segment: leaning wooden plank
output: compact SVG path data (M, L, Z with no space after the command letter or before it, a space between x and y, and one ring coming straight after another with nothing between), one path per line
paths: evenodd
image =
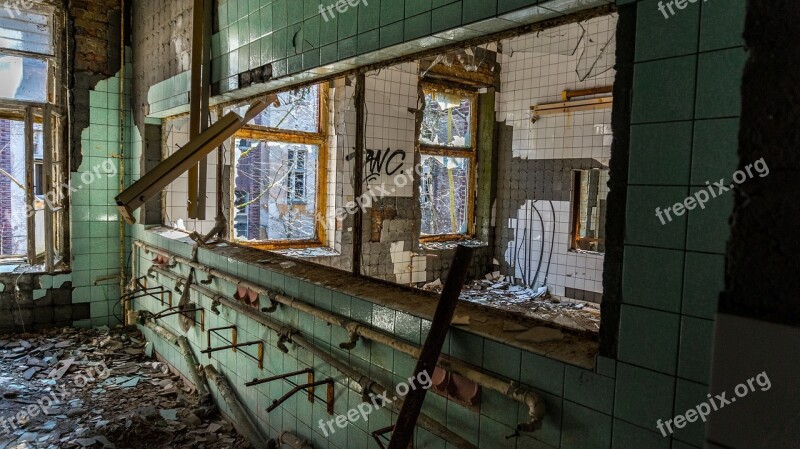
M475 248L459 245L457 250L435 312L430 331L422 348L413 374L416 378L420 373L425 372L431 377L438 360L459 300L460 295ZM412 438L414 429L427 392L425 388L416 388L411 390L405 398L402 408L395 425L388 449L407 449Z

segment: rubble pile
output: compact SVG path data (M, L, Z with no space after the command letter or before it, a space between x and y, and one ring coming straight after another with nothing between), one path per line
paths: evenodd
M193 389L188 386L164 364L152 359L152 344L146 343L137 329L117 327L113 329L57 329L35 334L0 336L0 449L47 448L215 448L250 447L211 407L198 407Z
M486 275L486 279L474 280L469 282L463 287L460 299L483 305L510 311L541 320L553 323L565 328L598 333L600 324L600 310L598 304L553 296L549 292L536 298L537 292L533 289L514 284L496 272ZM440 279L425 285L423 289L440 293L442 286Z

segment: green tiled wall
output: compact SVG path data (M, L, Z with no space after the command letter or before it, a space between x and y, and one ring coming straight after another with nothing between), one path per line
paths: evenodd
M723 284L724 248L731 202L724 197L662 226L653 211L683 200L689 193L735 171L740 76L745 57L741 42L745 1L695 2L668 20L657 10L657 0L619 0L618 5L637 5L629 180L618 360L599 357L593 372L457 330L450 332L445 352L537 389L545 399L548 411L541 431L511 439L514 426L524 419L525 409L507 398L485 390L478 412L430 394L423 410L474 443L487 448L700 448L703 444L703 427L695 423L664 439L655 427L656 420L669 418L704 400L707 390L711 335L718 296ZM229 1L218 3L219 31L214 37L214 79L235 87L233 76L244 70L272 62L277 77L331 62L537 4L526 0L374 0L328 22L319 19L318 0ZM263 408L286 389L278 384L246 389L243 381L309 365L325 376L331 368L300 349L285 355L274 349L274 336L242 316L211 316L208 325L235 323L242 329L241 340L259 338L268 343L267 365L262 372L249 360L226 353L210 360L230 378L262 427L272 435L286 429L311 438L316 448L367 448L368 432L389 423L392 417L385 411L324 439L315 423L325 415L321 405L300 400L288 402L268 416ZM259 268L199 250L200 261L366 323L382 323L412 342L425 336L427 321ZM339 349L336 343L346 340L345 332L297 312L281 310L274 317L299 328L321 346L385 383L399 382L413 364L409 357L376 344L362 343L350 353ZM189 257L190 246L149 233L136 225L132 236ZM340 414L361 400L338 384L335 410ZM186 368L176 350L150 334L159 351L179 368ZM446 448L445 443L419 430L416 448ZM182 94L185 86L173 82L157 94L159 102ZM559 7L567 11L586 3L579 0L558 0ZM189 333L197 355L204 344L197 329ZM145 299L138 304L152 310L161 310L157 302ZM229 295L233 286L216 282L213 287ZM147 259L137 256L137 265L142 272L147 269ZM194 298L208 308L209 298ZM167 325L177 329L177 322L166 320ZM469 30L480 35L479 24Z
M120 221L114 198L119 192L120 80L118 75L99 82L90 93L90 126L83 130L81 138L82 161L78 171L71 173L72 188L77 189L71 197L72 245L72 267L73 303L90 302L91 319L75 323L80 326L112 325L121 322L122 312L119 302L120 293L119 278L101 280L102 277L120 275ZM131 122L131 114L126 114L125 130L126 153L129 149ZM129 110L129 86L126 90L124 108ZM112 164L115 169L105 172L104 165ZM125 73L132 73L129 63ZM126 238L126 248L131 240ZM94 178L89 184L84 181ZM95 172L93 177L86 173Z

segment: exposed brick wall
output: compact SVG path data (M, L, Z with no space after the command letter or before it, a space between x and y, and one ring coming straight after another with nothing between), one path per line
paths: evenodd
M68 42L71 68L70 85L72 89L73 109L73 125L72 170L77 171L82 160L81 135L83 130L89 126L89 91L100 81L116 74L120 69L120 0L68 0L69 26L73 40Z

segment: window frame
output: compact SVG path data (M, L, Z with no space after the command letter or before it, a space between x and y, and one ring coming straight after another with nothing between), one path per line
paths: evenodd
M583 172L588 172L595 170L600 172L610 170L601 168L590 168L586 169L572 169L572 187L570 208L571 212L569 251L601 255L605 255L606 251L600 251L581 249L577 242L581 239L580 232L581 221L585 218L581 203L581 192ZM603 239L596 239L597 242L603 242L604 247L606 239L604 234ZM605 216L600 218L605 221ZM598 189L600 188L600 184L598 184Z
M49 31L52 36L52 54L46 54L14 49L0 48L0 55L42 60L47 64L46 94L43 102L6 98L0 98L0 119L22 122L24 127L26 173L25 180L26 206L34 210L43 210L44 236L44 252L36 253L36 214L27 217L27 254L0 255L0 264L26 263L31 266L43 264L46 273L54 273L58 269L67 269L70 250L68 238L70 221L68 199L70 193L63 188L69 181L68 148L65 136L66 119L64 65L62 59L63 43L59 36L64 28L59 7L39 4L29 9L33 12L49 16ZM34 157L36 124L41 125L43 155L41 160ZM42 165L41 189L45 193L39 196L34 190L35 164ZM44 202L44 209L36 209L36 202Z
M237 131L229 140L230 172L228 185L223 187L227 188L229 193L228 224L228 240L236 244L263 250L268 250L321 247L326 245L327 239L326 226L318 217L327 215L327 177L329 141L329 120L328 101L329 89L327 83L317 84L319 91L319 101L317 128L316 132L297 131L274 128L261 125L247 124ZM236 212L235 203L236 155L235 143L236 139L246 139L318 146L316 185L315 228L316 239L248 241L237 238L234 223ZM284 91L296 90L306 86L297 86ZM288 200L287 204L300 204ZM304 172L309 170L306 164Z
M474 211L475 207L474 202L475 198L477 149L478 135L478 93L464 86L454 86L448 83L425 80L420 80L420 86L423 97L429 92L439 90L457 94L469 99L471 104L470 119L470 147L452 147L445 145L434 145L423 143L419 134L416 138L420 158L420 165L423 156L433 156L465 158L469 159L469 183L467 187L466 212L467 230L464 234L456 233L451 233L427 235L420 233L419 241L422 243L465 240L474 239L475 231ZM422 192L418 191L417 203L421 205ZM422 120L424 120L425 108L420 111ZM421 189L422 182L421 178L419 184Z

